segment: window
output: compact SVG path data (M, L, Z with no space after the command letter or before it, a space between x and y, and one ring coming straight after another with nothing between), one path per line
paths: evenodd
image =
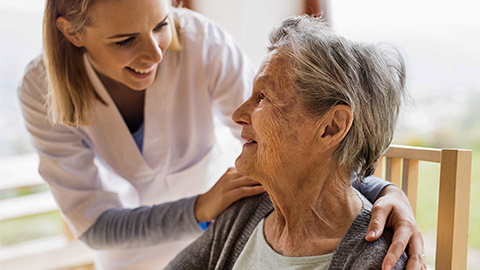
M407 66L408 87L412 102L403 107L395 140L397 143L424 146L469 148L473 150L473 159L469 235L469 269L476 269L480 263L478 254L480 249L480 195L480 170L478 166L480 157L480 81L480 17L478 13L480 5L477 1L465 0L453 1L439 0L421 0L390 1L372 0L364 1L344 0L342 1L329 1L332 26L339 33L349 38L371 42L387 41L397 46L405 57ZM418 221L425 239L425 246L431 246L436 233L431 231L437 218L436 213L432 213L430 205L435 205L438 199L430 190L439 188L428 183L429 173L420 171L420 189ZM432 265L434 256L427 253L427 259Z

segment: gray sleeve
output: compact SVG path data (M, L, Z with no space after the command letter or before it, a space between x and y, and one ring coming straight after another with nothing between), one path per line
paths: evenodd
M102 213L96 221L80 238L85 244L94 249L109 249L113 248L118 249L148 246L171 240L179 240L187 237L198 236L202 231L198 224L194 215L194 207L197 196L195 196L177 201L156 205L149 207L140 207L132 209L109 209Z
M333 269L381 269L383 261L391 244L392 232L385 230L383 235L377 240L373 242L368 242L362 238L358 241L356 245L350 247L348 251L342 253L347 255L342 259L343 263L342 268L330 266ZM392 270L400 270L405 269L408 259L407 255L404 251L394 266Z
M384 180L372 175L373 176L366 177L363 182L357 179L353 179L352 182L352 186L356 189L369 200L372 204L377 200L379 195L385 187L389 186L390 185L394 185L394 184L385 180Z
M196 270L213 269L217 261L211 259L215 249L213 246L215 237L215 231L216 221L214 221L207 229L203 234L192 243L180 252L163 270Z

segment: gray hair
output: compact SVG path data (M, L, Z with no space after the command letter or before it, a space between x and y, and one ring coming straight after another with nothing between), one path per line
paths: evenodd
M289 57L291 68L287 72L293 86L299 95L307 110L315 116L321 116L335 106L342 104L350 106L354 117L352 126L347 135L334 152L334 156L338 160L340 169L348 173L357 173L360 179L373 174L379 157L391 143L401 102L406 93L405 86L405 64L399 53L393 46L377 45L361 43L348 40L336 34L320 19L304 15L290 17L286 19L270 33L270 42L269 51L276 50L280 53L285 53Z

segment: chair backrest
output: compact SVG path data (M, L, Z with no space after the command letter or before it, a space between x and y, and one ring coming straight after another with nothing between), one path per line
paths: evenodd
M472 150L450 149L441 149L391 145L380 160L374 175L392 182L399 187L406 193L415 214L416 214L418 193L418 177L419 161L440 163L439 195L435 269L466 269L467 265L468 233L472 155ZM432 179L421 179L421 181L429 181ZM385 166L385 174L382 173Z

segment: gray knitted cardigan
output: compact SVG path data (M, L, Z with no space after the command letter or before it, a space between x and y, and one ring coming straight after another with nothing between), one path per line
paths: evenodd
M166 269L232 269L236 261L257 224L273 210L273 206L268 195L264 193L256 196L243 199L235 203L219 216L199 238L187 247L170 262ZM363 206L355 220L335 251L329 269L381 269L383 259L386 254L392 238L392 233L386 230L382 236L374 242L368 242L364 239L371 216L371 203L359 194L363 202ZM407 256L404 252L393 269L405 269Z

